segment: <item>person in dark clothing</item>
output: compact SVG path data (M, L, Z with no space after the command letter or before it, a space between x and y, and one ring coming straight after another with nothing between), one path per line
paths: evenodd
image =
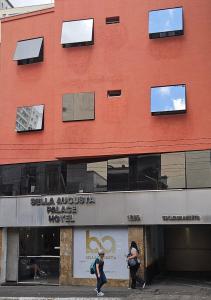
M96 259L95 265L96 263L96 270L97 286L96 290L97 292L97 296L104 296L104 294L101 290L102 287L107 281L105 274L103 270L104 264L104 252L103 250L99 250L98 255L99 253L99 257Z
M135 241L132 241L131 244L128 257L128 264L130 271L131 278L132 280L131 287L132 289L136 289L136 282L139 282L143 289L145 286L145 281L139 276L137 276L137 272L140 266L140 263L138 259L139 251L139 250Z

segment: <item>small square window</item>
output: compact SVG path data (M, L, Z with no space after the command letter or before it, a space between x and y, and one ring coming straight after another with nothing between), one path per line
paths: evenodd
M88 19L84 20L80 20L68 21L63 22L61 39L61 43L64 48L70 47L83 46L93 45L94 43L94 19Z
M44 105L37 105L35 106L21 107L17 108L16 119L16 131L19 132L38 131L43 130L43 123L44 109ZM33 122L33 114L36 118L36 121Z
M181 7L177 8L173 8L165 9L150 11L149 14L149 35L150 39L165 37L175 36L184 34L183 15L183 9L184 8Z
M95 94L91 92L90 93L86 92L87 93L83 93L67 94L63 95L63 121L76 121L87 120L91 120L95 119Z
M186 86L184 85L171 85L173 86L169 86L153 87L151 89L151 115L172 114L185 113L186 111Z
M44 40L41 36L41 38L37 38L26 40L18 41L13 59L13 60L17 61L18 65L21 65L35 63L43 61L43 48Z

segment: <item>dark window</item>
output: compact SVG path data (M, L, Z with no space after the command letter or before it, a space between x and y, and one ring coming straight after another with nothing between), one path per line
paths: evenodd
M0 167L0 195L5 196L13 196L20 195L21 193L21 183L22 173L22 169L24 165L6 165Z
M16 119L16 131L18 132L37 131L43 130L43 123L44 109L44 105L34 105L36 106L25 107L21 107L17 108ZM34 120L34 116L36 116L36 120Z
M67 21L63 22L61 39L61 43L64 48L70 47L83 46L93 45L94 43L94 19L88 19L84 20L79 20Z
M95 117L95 94L90 92L91 93L81 93L67 94L63 95L63 121L74 121L89 120L93 120Z
M118 159L114 159L108 160L108 190L111 191L121 191L128 190L129 188L129 158L116 158Z
M186 89L185 85L171 85L173 86L168 86L152 87L151 90L151 115L172 114L185 113L186 111Z
M107 17L106 20L106 24L113 24L120 23L120 17L118 16L115 16L111 17Z
M47 162L46 166L45 177L46 182L45 187L45 192L48 194L54 194L61 193L65 193L66 187L66 178L64 177L64 173L62 169L64 167L60 164L48 164Z
M39 194L39 182L38 178L37 165L34 165L26 164L24 168L22 168L21 188L21 194L25 195L30 194Z
M107 96L108 98L115 97L120 97L121 95L121 90L111 90L107 91Z
M138 156L130 157L130 190L156 190L161 188L161 176L160 172L161 168L161 158L159 154L157 155L142 155Z
M155 10L149 12L149 36L151 39L156 38L169 37L174 36L181 35L184 33L183 18L183 8L181 7L179 8L171 8L167 9Z
M17 44L13 60L17 61L18 65L30 64L39 62L43 61L44 45L44 38L37 38L33 39L18 41Z

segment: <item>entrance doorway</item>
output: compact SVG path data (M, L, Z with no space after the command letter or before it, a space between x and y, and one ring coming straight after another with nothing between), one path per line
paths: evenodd
M198 279L207 281L211 281L211 225L168 225L166 226L147 226L145 231L146 259L146 272L149 282L157 274L161 274L169 278L173 278L189 280L196 280Z
M18 275L18 282L38 284L59 284L59 276L60 254L60 232L59 228L54 228L21 228L19 231L19 252Z

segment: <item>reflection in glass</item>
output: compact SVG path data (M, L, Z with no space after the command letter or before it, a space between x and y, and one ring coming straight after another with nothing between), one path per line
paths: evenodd
M151 111L152 115L161 114L167 114L184 113L186 110L186 89L185 85L176 85L172 86L168 86L156 87L151 88Z
M161 154L161 178L163 185L163 189L170 189L185 188L185 153L183 152L181 152L176 153L169 153Z
M43 128L43 121L44 105L36 105L38 106L25 107L21 107L17 108L16 121L16 131L18 132L31 131L42 130Z
M88 163L87 166L87 192L102 192L107 190L107 161L101 161L103 162Z
M48 194L55 194L65 192L66 186L65 179L65 175L62 171L63 166L61 163L49 164L50 163L46 164L45 175L45 192Z
M129 158L116 158L118 159L114 159L108 160L108 190L111 191L121 191L128 190L129 188Z
M130 158L130 190L155 190L160 189L162 184L160 179L161 179L160 171L161 167L160 168L161 161L160 154L156 154L158 155L145 155L135 156Z
M94 19L86 19L88 20L83 20L67 21L63 22L61 40L61 44L65 47L81 46L86 45L92 45L94 42Z
M19 234L19 281L29 282L31 281L35 282L48 283L58 283L59 274L60 254L59 247L60 249L60 232L58 227L54 228L21 228Z
M22 175L21 177L22 169L22 165L20 164L18 165L9 165L1 166L0 169L0 195L3 196L13 196L20 195L21 193L21 181Z
M17 44L13 59L13 60L18 61L18 64L25 64L38 62L43 61L43 43L44 39L42 38L36 38L34 39L25 40L21 41L18 41Z
M169 36L182 35L183 33L183 8L179 7L181 8L175 8L165 9L150 11L149 14L149 37L152 38L156 38Z
M67 192L70 193L95 192L99 192L106 191L107 189L107 161L103 161L101 162L87 163L83 163L75 164L71 163L67 165Z
M186 152L186 168L187 184L187 188L202 188L211 187L211 152L210 150L207 150L203 151L194 151Z

